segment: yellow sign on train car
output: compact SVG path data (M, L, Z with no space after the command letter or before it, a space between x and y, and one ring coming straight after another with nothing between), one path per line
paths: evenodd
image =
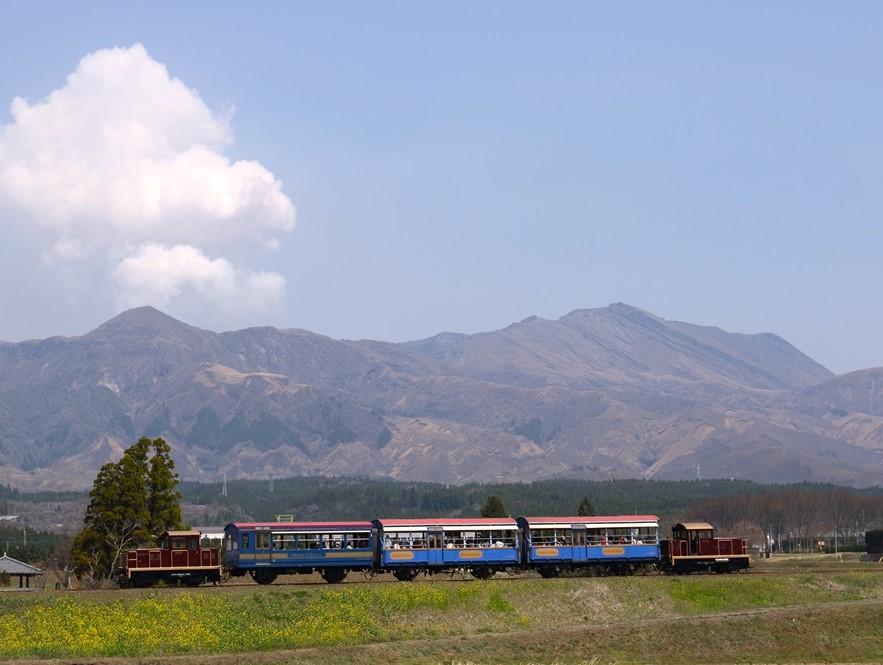
M602 555L607 556L620 556L625 554L625 549L622 547L616 546L618 547L604 547L602 550Z
M480 559L484 556L480 550L461 550L459 553L459 559Z
M536 548L536 556L543 557L555 557L559 556L559 549L552 547L547 547L543 548Z
M388 553L392 560L412 560L414 557L414 553L411 551L392 551Z

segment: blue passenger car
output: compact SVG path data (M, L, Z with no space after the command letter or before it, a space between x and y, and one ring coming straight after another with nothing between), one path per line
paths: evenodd
M520 539L516 520L509 518L461 518L457 519L377 519L373 522L377 539L379 565L382 570L392 572L397 579L404 581L412 580L419 572L432 573L461 569L469 570L476 578L487 579L498 571L520 566Z
M225 527L223 566L233 576L250 574L258 584L271 584L279 574L307 574L318 571L327 582L341 582L350 570L366 570L374 567L375 538L371 522L337 522L239 523L233 522Z
M654 515L633 515L629 516L556 517L519 517L518 522L523 534L524 542L523 557L525 565L536 569L545 577L556 577L562 570L587 567L596 567L605 571L627 573L658 563L660 557L658 534L658 517Z

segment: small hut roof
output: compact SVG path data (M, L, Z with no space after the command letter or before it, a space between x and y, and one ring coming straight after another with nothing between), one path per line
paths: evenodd
M13 558L4 553L0 560L0 573L6 573L12 575L38 575L43 574L42 570Z

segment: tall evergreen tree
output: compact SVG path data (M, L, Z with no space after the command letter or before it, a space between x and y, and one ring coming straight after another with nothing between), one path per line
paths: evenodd
M595 508L588 496L585 496L580 503L578 507L577 514L579 516L595 516Z
M181 494L177 488L179 476L175 471L170 445L161 438L156 438L151 443L154 454L150 461L148 481L148 530L153 537L157 538L165 531L181 527L182 517L180 504Z
M499 517L506 517L507 513L502 500L498 495L492 495L487 498L486 502L482 508L480 513L482 517L490 518Z
M90 493L90 502L85 515L83 528L74 539L72 556L77 574L86 574L93 580L110 577L118 566L124 551L140 543L150 543L161 531L181 525L180 494L177 490L178 478L170 454L170 448L164 440L143 437L126 450L118 462L104 464L97 475Z

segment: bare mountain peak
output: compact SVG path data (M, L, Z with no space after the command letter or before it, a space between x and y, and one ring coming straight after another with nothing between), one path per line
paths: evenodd
M615 302L603 307L587 308L578 308L561 317L563 319L570 317L581 316L645 316L651 318L658 319L659 317L641 308L622 302Z
M167 314L152 306L142 306L124 311L92 331L88 336L103 336L121 334L143 334L150 335L176 333L191 334L195 332L209 333L208 332L185 323Z

